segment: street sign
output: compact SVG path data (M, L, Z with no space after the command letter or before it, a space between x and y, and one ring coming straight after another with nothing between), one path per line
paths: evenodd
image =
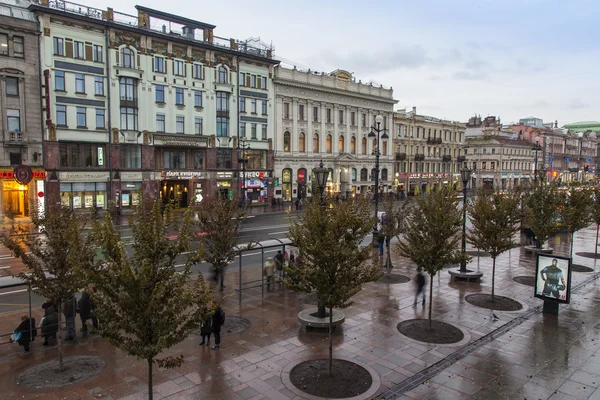
M591 162L593 160L590 158L586 158L587 163L588 162Z
M552 158L551 156L549 159L549 162L553 162L554 160L553 156Z
M566 158L565 160L566 162L570 162L570 158Z

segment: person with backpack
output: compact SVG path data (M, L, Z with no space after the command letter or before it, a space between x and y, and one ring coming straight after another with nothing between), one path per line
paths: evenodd
M221 327L225 321L225 314L219 305L215 302L211 300L211 305L213 308L214 312L213 312L211 324L212 332L214 335L215 341L215 345L211 348L214 350L220 349L220 345L221 337L220 338Z
M421 267L420 266L417 270L417 274L415 279L416 285L416 290L414 304L413 306L416 307L419 294L422 293L423 295L423 299L422 304L425 305L426 299L426 290L424 290L426 285L426 278Z
M25 352L30 352L30 344L34 339L37 335L36 322L34 318L30 318L26 315L21 316L21 322L15 330L13 335L14 339L18 344L24 348Z

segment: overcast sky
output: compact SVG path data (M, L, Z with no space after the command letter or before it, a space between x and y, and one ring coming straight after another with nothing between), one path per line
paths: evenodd
M416 107L419 114L464 121L475 114L500 116L504 124L529 116L543 118L546 122L558 120L559 124L585 120L600 120L600 0L402 0L340 1L314 0L292 1L202 1L180 0L171 2L148 0L143 5L216 25L215 36L243 39L258 37L274 45L276 58L301 68L330 72L337 68L352 71L357 79L393 87L398 109ZM119 11L135 15L135 0L79 0L84 4L105 9L108 5Z

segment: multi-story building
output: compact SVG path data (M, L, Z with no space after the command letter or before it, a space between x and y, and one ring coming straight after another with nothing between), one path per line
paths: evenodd
M136 5L137 15L122 14L112 9L102 10L67 2L56 3L44 1L29 8L38 15L43 34L41 49L47 99L47 124L46 143L49 195L52 201L74 208L106 208L109 198L124 210L137 204L140 190L145 197L178 200L181 206L206 198L229 198L241 192L243 180L239 172L242 162L247 178L246 187L252 199L267 201L267 182L273 171L272 139L274 130L272 70L277 63L270 48L257 41L240 41L213 36L216 26Z
M0 152L0 218L9 217L27 217L33 207L43 207L44 186L45 172L43 168L42 141L42 125L38 44L38 30L35 16L26 9L27 5L18 1L0 2L0 112L1 120L0 129L2 145Z
M416 106L410 111L399 111L394 114L395 133L394 137L395 155L395 174L394 187L397 192L410 195L435 189L441 185L460 183L460 169L465 160L463 151L465 136L465 125L458 122L417 114Z
M389 192L392 184L393 154L392 147L393 107L395 103L392 90L358 81L348 72L340 70L328 73L277 67L274 81L276 98L275 174L279 181L275 194L285 201L310 196L312 170L322 162L330 170L327 191L345 197L374 192L376 151L380 153L380 192ZM385 129L389 139L380 139L378 150L377 138L368 137L378 115L383 117L379 129Z

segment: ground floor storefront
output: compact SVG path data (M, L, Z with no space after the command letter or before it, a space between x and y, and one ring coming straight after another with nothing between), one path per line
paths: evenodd
M397 173L394 182L394 192L401 196L412 196L438 190L440 187L449 185L458 190L462 188L462 183L460 180L460 174L405 174Z
M0 215L2 219L7 218L25 218L30 216L31 212L37 209L43 212L44 206L45 187L44 182L46 175L46 170L39 168L20 165L16 167L0 167Z

